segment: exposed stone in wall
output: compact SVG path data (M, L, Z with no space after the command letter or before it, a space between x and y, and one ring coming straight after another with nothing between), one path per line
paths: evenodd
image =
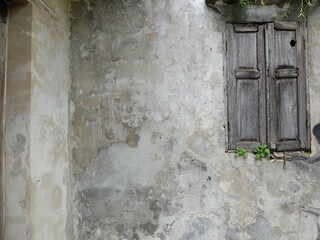
M317 233L316 219L302 212L300 205L320 205L319 166L289 161L284 169L283 159L256 161L251 154L248 159L234 158L234 154L225 152L225 106L223 66L224 52L223 34L225 19L206 6L203 0L187 1L167 0L139 1L135 0L106 1L80 0L71 2L71 48L72 90L73 164L75 188L74 199L75 235L78 240L109 239L242 239L316 239ZM312 99L312 110L320 106ZM319 84L313 77L312 84L317 89ZM313 30L315 35L319 28L318 24ZM312 124L317 120L312 116Z
M284 21L304 21L305 19L298 17L301 9L301 0L273 0L253 1L244 7L239 5L239 1L235 0L206 0L207 6L212 8L220 14L222 15L225 21L236 22L261 22ZM305 17L311 15L319 5L317 1L315 1L312 7L308 7L304 6Z

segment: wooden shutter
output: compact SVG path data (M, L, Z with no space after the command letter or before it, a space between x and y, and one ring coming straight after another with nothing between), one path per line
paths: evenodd
M308 118L306 96L305 50L304 23L292 22L277 22L267 24L268 32L266 40L268 47L267 56L267 65L269 69L267 76L268 106L268 114L269 118L268 129L268 139L271 148L280 151L290 150L309 149Z
M264 31L264 25L248 24L229 24L227 27L227 67L226 71L227 79L228 131L228 149L230 150L239 147L250 149L266 142L266 113L265 90Z

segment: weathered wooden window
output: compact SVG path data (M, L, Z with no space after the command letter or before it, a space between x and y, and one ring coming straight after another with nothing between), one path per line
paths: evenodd
M305 62L305 23L295 22L277 22L261 24L227 24L227 63L226 74L227 78L228 134L228 150L238 147L249 149L262 144L268 144L269 148L277 151L298 150L306 150L310 148L308 115L307 108L307 96Z

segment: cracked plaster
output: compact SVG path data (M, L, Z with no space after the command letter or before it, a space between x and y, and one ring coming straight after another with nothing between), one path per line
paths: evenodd
M266 160L256 162L251 154L248 159L234 158L233 154L225 153L225 138L224 119L225 109L223 65L224 61L223 31L225 23L223 17L207 7L203 0L173 1L160 0L154 1L134 0L84 1L71 1L71 76L73 166L74 176L74 226L76 239L82 240L99 239L235 239L316 239L317 233L316 219L302 212L300 208L301 204L320 206L319 164L310 165L300 162L288 162L284 168L281 159L270 162ZM318 69L315 62L320 50L318 46L320 27L318 9L309 19L309 69L311 123L313 127L319 120L317 92L319 88ZM320 149L312 138L312 150Z

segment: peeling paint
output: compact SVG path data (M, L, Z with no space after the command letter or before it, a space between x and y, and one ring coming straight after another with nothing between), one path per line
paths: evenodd
M256 161L251 153L247 159L235 158L233 153L225 153L225 136L224 55L223 33L225 20L222 16L206 7L204 1L129 0L89 1L71 1L71 82L73 170L75 186L74 193L74 226L75 238L80 240L101 239L219 239L235 240L266 239L312 239L317 229L315 219L301 214L301 203L318 203L320 198L318 168L301 162L288 162L283 169L282 155L276 153L276 161ZM312 126L320 119L315 110L319 108L319 102L314 100L319 87L317 66L313 65L310 70L310 81L311 89L310 109L316 112L311 116ZM317 45L319 25L314 25L320 18L313 14L313 29L310 35L312 44ZM313 137L312 152L318 148ZM316 61L313 52L310 58Z

